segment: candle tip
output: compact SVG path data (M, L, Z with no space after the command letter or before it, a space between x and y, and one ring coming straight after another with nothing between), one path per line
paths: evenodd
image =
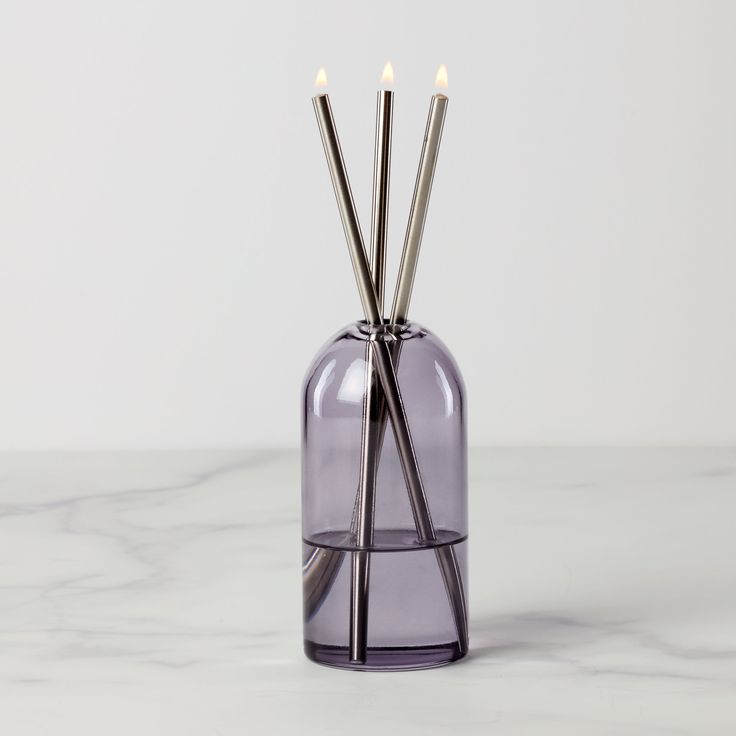
M441 64L437 72L435 80L435 86L445 88L445 90L448 86L448 75L446 66L443 64Z
M384 67L383 72L381 78L381 82L387 84L392 84L394 81L394 74L392 65L390 61L387 61Z
M327 87L327 79L326 72L324 67L320 67L315 80L315 87Z

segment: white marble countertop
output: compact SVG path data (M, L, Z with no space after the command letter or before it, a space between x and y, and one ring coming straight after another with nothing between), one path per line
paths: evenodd
M299 482L297 453L220 451L143 453L12 454L0 456L0 733L10 736L297 734L446 734L730 734L736 731L736 450L512 450L475 451L471 456L471 657L452 667L409 673L361 673L333 670L310 663L301 653Z

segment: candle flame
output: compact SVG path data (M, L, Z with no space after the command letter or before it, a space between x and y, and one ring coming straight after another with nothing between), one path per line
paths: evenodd
M383 72L381 78L381 82L391 84L394 82L394 74L392 65L390 61L387 61L384 67Z
M327 87L327 77L326 72L324 67L320 67L315 80L315 87Z
M444 88L448 88L448 75L446 66L443 63L438 69L435 81L435 86Z

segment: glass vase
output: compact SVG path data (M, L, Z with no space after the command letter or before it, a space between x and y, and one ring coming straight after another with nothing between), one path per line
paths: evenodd
M465 391L460 371L450 352L436 336L417 323L375 328L356 322L339 331L317 354L305 378L302 397L302 496L304 643L306 656L322 665L363 670L396 670L435 667L460 659L467 651L467 457ZM373 360L379 342L386 344L397 380L404 418L388 410L384 384ZM412 453L397 446L394 426L398 420L409 430ZM422 493L412 495L406 478L407 463L418 468ZM366 447L367 432L372 432L372 443Z

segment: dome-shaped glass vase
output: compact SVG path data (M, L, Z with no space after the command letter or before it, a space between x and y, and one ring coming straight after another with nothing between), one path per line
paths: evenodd
M371 670L415 669L442 665L457 660L467 653L467 457L464 385L457 364L441 340L416 322L381 329L355 322L339 332L319 351L305 378L302 401L302 515L303 546L304 638L306 656L319 663L344 668ZM387 372L396 377L393 393Z

